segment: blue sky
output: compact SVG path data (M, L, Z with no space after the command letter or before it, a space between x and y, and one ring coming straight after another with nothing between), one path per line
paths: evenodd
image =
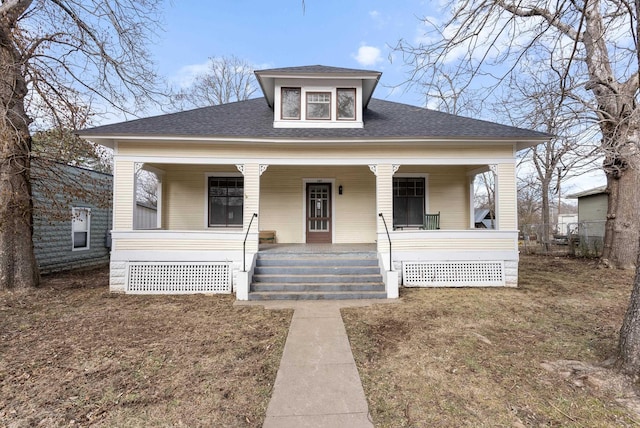
M250 1L246 0L215 0L207 2L191 0L175 0L166 4L163 28L151 49L156 61L158 72L174 86L188 83L194 74L205 69L208 58L234 55L252 64L258 69L318 64L341 67L380 70L383 74L374 97L425 107L425 98L416 87L393 88L408 79L409 68L404 65L401 55L393 52L392 47L401 39L413 43L424 36L422 17L437 17L441 15L440 6L445 2L418 0L306 0L304 11L301 0ZM564 191L577 191L603 184L602 172L594 172L570 181Z
M419 37L420 17L434 14L437 3L415 0L306 0L304 11L301 0L282 0L262 1L230 0L205 2L190 0L166 3L164 31L160 33L157 42L152 48L159 72L173 84L185 83L195 71L202 70L208 58L234 55L253 64L257 69L319 64L339 67L373 69L384 73L374 97L424 106L424 98L417 89L391 90L391 86L397 85L407 78L406 68L398 55L390 62L391 47L401 38L412 41Z

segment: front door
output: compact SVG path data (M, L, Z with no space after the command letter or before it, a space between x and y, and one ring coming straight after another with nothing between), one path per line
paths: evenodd
M331 200L331 184L325 183L307 183L307 190L306 215L306 243L332 243L332 238Z

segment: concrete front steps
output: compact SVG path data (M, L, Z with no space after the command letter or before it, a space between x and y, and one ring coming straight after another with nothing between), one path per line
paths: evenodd
M343 252L329 253L258 253L248 300L330 300L353 299L383 299L387 297L376 252L361 252L347 253Z

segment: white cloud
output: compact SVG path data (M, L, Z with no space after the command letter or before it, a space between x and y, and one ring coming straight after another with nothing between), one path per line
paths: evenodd
M211 60L209 59L203 63L197 64L192 64L184 66L179 69L175 75L170 78L170 81L180 88L185 88L190 86L193 82L196 76L205 72L210 68L211 64Z
M380 12L376 10L373 10L369 12L370 17L375 20L376 19L380 17Z
M362 45L358 50L358 54L353 56L359 64L363 66L371 66L383 60L381 56L381 51L378 47Z

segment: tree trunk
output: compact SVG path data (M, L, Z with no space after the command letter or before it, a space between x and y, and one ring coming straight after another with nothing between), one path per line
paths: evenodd
M640 376L640 239L637 244L638 260L637 258L635 279L630 301L620 332L618 348L617 367L624 373L631 376L637 382Z
M621 269L634 269L639 249L638 244L640 237L640 193L637 188L640 181L640 154L634 153L624 157L624 168L613 168L610 163L620 163L620 156L616 159L609 159L605 161L605 170L607 174L608 208L605 229L605 238L602 259L614 267Z
M29 121L24 108L24 98L27 92L26 84L22 74L18 53L12 43L6 28L0 28L0 289L26 288L39 285L39 274L33 248L33 206L31 197L30 174L30 161L31 139L28 127Z
M541 181L542 205L542 210L541 214L542 224L542 242L543 252L547 253L551 251L550 244L550 237L551 233L550 220L550 212L549 189L549 180L544 179Z

